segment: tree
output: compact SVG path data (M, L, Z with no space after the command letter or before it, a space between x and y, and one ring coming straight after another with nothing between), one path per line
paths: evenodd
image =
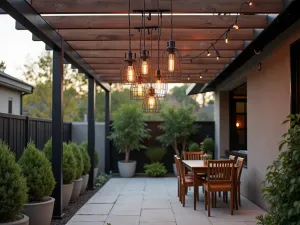
M0 72L5 72L6 68L6 65L4 61L1 61L0 64Z

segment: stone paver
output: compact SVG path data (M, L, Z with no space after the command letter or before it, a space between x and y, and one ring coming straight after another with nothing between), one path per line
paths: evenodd
M204 210L204 197L202 191L200 191L200 200L197 204L197 210L193 211L193 189L190 187L186 200L186 207L182 207L177 196L177 182L176 178L113 178L86 203L69 222L68 225L105 225L110 222L113 225L206 225L252 225L256 224L256 216L266 213L262 209L246 199L242 197L242 207L231 216L229 210L229 204L223 203L222 198L218 198L217 208L211 209L211 217L207 217L207 211Z

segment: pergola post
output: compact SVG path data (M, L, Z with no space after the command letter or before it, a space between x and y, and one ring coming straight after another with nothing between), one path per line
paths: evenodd
M106 173L109 173L110 167L110 141L107 137L109 136L110 132L110 122L111 104L111 92L106 90L105 91L105 169Z
M94 164L95 138L95 82L94 78L90 77L88 79L88 151L90 158L91 164L91 168L89 173L89 177L88 188L90 190L94 189Z
M52 168L56 183L52 196L55 198L55 203L53 215L54 218L61 218L63 213L62 200L63 183L62 168L62 162L63 140L63 80L63 54L64 56L63 50L59 49L53 49L53 69L52 102Z

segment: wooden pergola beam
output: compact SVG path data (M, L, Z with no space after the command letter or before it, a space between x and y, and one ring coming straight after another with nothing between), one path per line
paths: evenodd
M129 29L127 15L122 16L46 16L45 18L54 28L59 29ZM181 16L174 16L173 19L174 28L187 29L225 29L232 25L235 22L236 16L225 16L203 15L196 15L192 16L186 15ZM243 15L239 17L238 22L240 28L265 28L268 24L267 20L267 16L263 15ZM131 21L132 27L137 27L141 26L141 15L137 15L131 16ZM170 28L171 25L170 20L170 16L163 16L163 28ZM151 21L147 21L146 26L157 26L157 16L153 16Z
M128 29L118 29L114 30L108 29L61 29L63 30L58 30L59 34L67 41L128 41ZM177 41L209 40L213 41L219 38L224 33L225 29L174 29L173 39ZM242 29L236 30L232 29L227 37L231 40L252 40L254 36L252 29ZM165 29L162 31L161 40L166 41L170 39L170 29ZM140 39L140 33L136 30L132 30L132 40L139 41ZM153 39L155 40L157 39L157 35L154 35ZM147 35L147 40L151 39Z
M41 0L37 1L31 1L34 8L40 13L88 13L127 13L128 1L124 0L113 1L101 0L82 0L78 1L62 0L59 1L55 0ZM196 13L236 13L240 12L240 6L243 1L237 0L227 0L224 4L224 0L213 0L215 1L207 0L200 1L194 0L187 0L183 1L175 1L173 4L173 11L181 13L183 12ZM257 13L279 13L283 8L283 1L279 0L261 0L259 1L255 1L255 6L251 7L244 7L242 12ZM132 0L133 9L143 9L143 1L137 0ZM147 9L157 9L156 1L146 0ZM165 9L169 9L170 5L169 1L160 1L160 8Z
M200 72L202 74L210 75L213 75L219 72L222 72L219 70L208 70L207 72L199 70L182 70L182 74L189 74L194 75L192 74L199 76ZM111 70L105 69L96 69L96 72L100 74L104 77L109 76L116 75L120 76L120 70L118 69L109 69Z

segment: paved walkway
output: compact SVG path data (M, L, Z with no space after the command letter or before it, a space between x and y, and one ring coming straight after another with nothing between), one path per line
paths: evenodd
M244 198L242 200L242 207L231 216L229 210L229 204L222 203L222 199L218 199L218 208L212 210L212 217L208 218L207 213L204 209L204 197L201 191L200 201L197 206L197 211L193 211L193 192L189 191L186 201L186 207L182 207L177 198L177 182L176 178L133 178L129 179L119 178L113 178L86 203L69 222L68 225L102 225L108 223L115 225L208 225L256 225L255 217L265 212L254 204Z

